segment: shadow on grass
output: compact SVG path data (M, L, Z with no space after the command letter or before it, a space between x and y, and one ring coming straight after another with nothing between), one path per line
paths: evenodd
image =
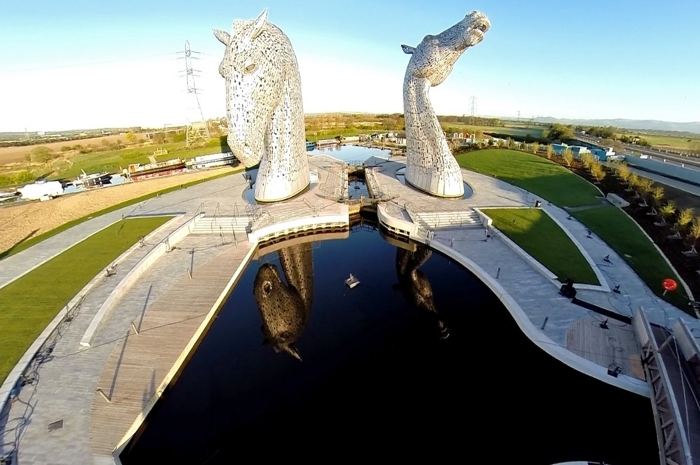
M34 236L39 230L38 227L28 234L23 238L14 244L14 245L2 252L0 252L0 261L8 256L12 255L13 251L16 248Z

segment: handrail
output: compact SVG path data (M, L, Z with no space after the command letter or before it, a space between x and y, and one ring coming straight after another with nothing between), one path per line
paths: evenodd
M682 418L672 385L656 339L650 324L643 310L636 309L633 318L637 318L649 339L643 350L648 350L650 355L654 358L662 386L667 393L666 398L669 404L673 429L673 435L680 440L681 451L683 463L689 465L693 464L686 432L684 428ZM650 379L649 382L652 388L652 402L656 406L656 394L653 384L654 380ZM664 453L667 453L663 444L658 444ZM659 418L659 425L663 431L664 426L660 422ZM667 443L671 434L664 438Z

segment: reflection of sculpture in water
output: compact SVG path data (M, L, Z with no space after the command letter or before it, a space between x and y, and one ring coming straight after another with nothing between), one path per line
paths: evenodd
M277 267L271 264L263 264L258 271L254 283L254 293L263 324L262 328L266 343L271 344L276 352L283 351L301 361L301 357L295 345L301 335L309 317L313 293L311 244L301 244L282 249L278 252L282 269L286 279L286 283L281 279Z
M397 248L396 263L396 270L402 289L408 292L414 302L418 307L426 310L432 313L436 316L440 333L442 340L449 337L449 330L440 317L434 303L433 292L430 283L423 272L419 268L428 261L433 252L427 247L423 245L417 245L416 250L412 252L401 248Z

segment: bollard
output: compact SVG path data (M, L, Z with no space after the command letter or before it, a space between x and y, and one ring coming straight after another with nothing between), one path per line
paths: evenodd
M498 267L497 270L496 279L499 279L501 270L501 267Z

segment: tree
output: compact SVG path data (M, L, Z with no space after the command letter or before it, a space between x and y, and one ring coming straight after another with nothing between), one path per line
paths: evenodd
M586 168L591 168L595 161L594 156L590 153L585 153L581 155L581 161Z
M670 217L674 215L676 211L676 206L674 202L673 201L669 201L663 206L659 210L663 219L665 220L670 219Z
M641 179L639 176L634 173L633 173L629 176L628 180L628 184L631 188L636 190L639 186L640 181L641 183Z
M700 237L700 217L696 217L693 221L688 235L689 239L691 239L692 243L692 245L694 245Z
M629 167L626 163L621 163L616 166L616 173L617 177L621 179L623 181L628 183L631 175L632 175L631 171Z
M600 163L594 162L596 163L591 164L590 169L592 175L596 180L599 184L605 178L606 174L605 170L603 167Z
M125 137L127 144L132 144L136 142L137 138L136 134L135 134L132 132L128 132L125 136Z
M574 157L573 158L573 153L570 148L566 148L563 152L562 156L564 160L568 167L571 167Z
M654 204L658 206L663 199L664 197L664 191L663 187L659 186L656 186L651 189L651 196L654 202ZM675 210L675 205L674 207L674 212ZM671 203L673 202L668 202Z
M564 141L562 140L573 139L574 135L573 127L560 124L554 124L546 131L546 137L551 141L555 140Z
M644 178L639 178L639 181L637 187L639 194L645 196L649 194L650 194L653 188L653 183L650 179Z
M686 208L681 210L680 210L678 218L676 224L680 229L684 229L688 227L692 222L694 218L694 212L692 208Z
M54 157L53 152L48 147L44 146L39 146L32 149L29 153L29 161L36 163L45 163Z
M548 144L546 147L546 157L549 159L551 159L554 153L553 148L551 144Z
M533 142L530 146L532 153L536 154L539 152L540 144L537 142Z

